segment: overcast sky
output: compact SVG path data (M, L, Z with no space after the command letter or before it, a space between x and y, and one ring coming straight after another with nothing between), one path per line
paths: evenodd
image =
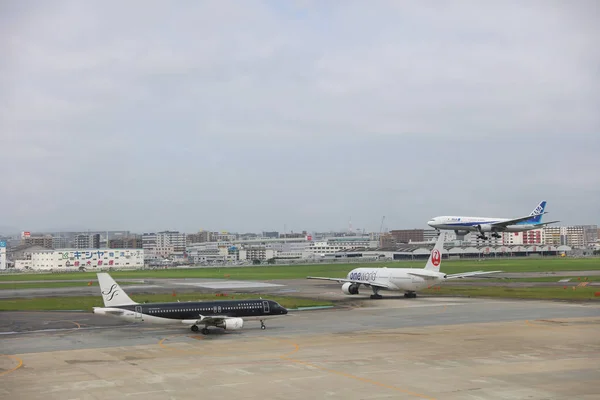
M193 232L202 229L248 232L347 229L350 217L354 228L378 231L383 215L388 229L427 228L426 221L437 215L521 216L530 213L540 200L548 200L548 218L567 224L600 224L600 25L597 1L326 1L32 1L0 1L0 142L2 228L15 230L78 229L126 229L138 232L171 229Z

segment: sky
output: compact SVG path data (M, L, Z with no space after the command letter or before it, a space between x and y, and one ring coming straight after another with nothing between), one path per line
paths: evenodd
M170 229L193 233L201 229L238 232L348 230L379 231L383 215L386 229L428 228L426 221L437 215L517 217L529 214L541 200L547 200L548 218L565 224L600 224L600 10L596 1L403 1L399 0L197 1L36 1L0 2L0 166L2 173L0 231L123 230L146 232Z

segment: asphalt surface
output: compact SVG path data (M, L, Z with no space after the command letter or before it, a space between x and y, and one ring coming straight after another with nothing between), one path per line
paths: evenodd
M0 312L0 394L5 398L34 399L118 399L126 398L165 399L228 398L259 399L479 399L595 399L600 372L600 303L576 304L559 302L430 298L420 297L415 299L369 300L362 307L296 312L268 322L266 330L261 330L258 323L246 323L243 330L226 332L217 328L208 336L194 334L185 326L162 327L127 323L105 316L78 312Z

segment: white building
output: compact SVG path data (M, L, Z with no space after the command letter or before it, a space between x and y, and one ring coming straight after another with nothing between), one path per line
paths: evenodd
M232 245L207 242L199 243L192 244L187 247L187 255L189 262L193 264L208 263L213 263L234 262L238 260L239 255L239 251L237 247Z
M268 249L262 246L254 246L239 250L239 260L252 260L252 261L256 260L265 261L276 257L278 252L272 249Z
M586 229L582 226L575 226L559 227L553 226L555 227L547 227L543 228L544 232L544 244L554 246L558 246L565 245L574 248L585 248L586 244Z
M5 270L6 268L6 242L4 241L0 241L0 270Z
M333 238L325 238L321 240L310 242L305 251L312 255L323 255L360 249L374 249L378 247L379 243L378 241L372 241L370 237L337 237Z
M538 229L521 232L503 232L503 245L513 245L534 244L543 245L545 242L544 229Z
M66 249L62 250L45 250L33 251L27 255L27 259L21 260L15 260L15 269L53 270L75 271L81 268L89 269L99 269L116 268L120 269L131 268L140 268L144 266L144 255L143 250L139 249Z
M162 231L164 232L152 233L144 233L142 236L142 246L146 259L153 260L163 258L168 258L172 256L177 257L183 257L186 250L186 234L175 231Z

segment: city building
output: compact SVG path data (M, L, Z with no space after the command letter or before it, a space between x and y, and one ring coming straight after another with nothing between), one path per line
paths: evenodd
M206 231L198 231L200 232L189 234L187 234L186 239L186 244L203 243L212 241L212 232Z
M239 251L237 247L229 244L210 242L203 243L190 244L186 249L188 262L192 264L219 263L226 263L237 262L239 259Z
M323 256L327 254L350 251L371 249L379 248L379 242L371 240L370 236L358 236L354 237L351 236L347 237L342 237L324 238L317 241L311 241L306 248L306 252L310 254Z
M544 243L545 245L558 246L565 245L574 248L582 249L586 247L586 232L593 238L593 233L590 235L591 229L586 229L582 226L566 226L561 227L555 226L553 227L547 227L543 228Z
M247 260L256 261L254 260L265 261L275 258L277 254L277 251L273 249L269 249L264 246L251 246L246 248L239 250L239 260Z
M77 249L86 249L91 248L100 249L100 234L96 233L94 234L79 234L74 237L73 243L73 247Z
M101 269L115 268L117 269L136 268L140 268L144 266L144 255L142 250L124 249L105 249L90 248L86 249L41 250L29 252L27 259L15 259L15 269L47 270L58 271Z
M598 241L598 226L596 225L583 225L584 246L587 248L595 247L595 246Z
M545 244L544 235L544 229L538 229L522 232L502 232L502 244L509 245L538 244L540 245Z
M126 236L120 236L110 239L109 238L108 248L119 249L125 248L128 249L143 249L143 241L141 235L128 235Z
M423 230L423 240L426 242L436 241L438 237L439 232L435 229L427 229ZM448 240L448 234L445 239Z
M422 242L425 241L424 233L424 229L407 229L405 230L392 230L389 232L394 238L397 244L398 243Z
M60 236L53 236L52 239L52 248L55 249L60 249L73 247L70 244L69 238L62 236L58 235Z
M7 254L6 252L7 242L3 240L0 240L0 270L5 270L7 267Z
M166 247L170 246L173 247L173 252L183 254L186 249L186 234L175 231L163 231L156 234L156 243L157 247Z
M7 247L7 261L14 261L18 259L25 259L29 258L31 253L45 250L49 250L43 246L35 245L20 245L16 246Z
M35 236L31 236L29 232L23 232L21 240L21 245L30 246L41 246L48 249L53 249L53 238L51 235Z
M144 251L145 258L148 260L154 260L162 258L185 258L186 254L186 234L175 231L163 231L156 233L144 233L142 236L142 248Z

